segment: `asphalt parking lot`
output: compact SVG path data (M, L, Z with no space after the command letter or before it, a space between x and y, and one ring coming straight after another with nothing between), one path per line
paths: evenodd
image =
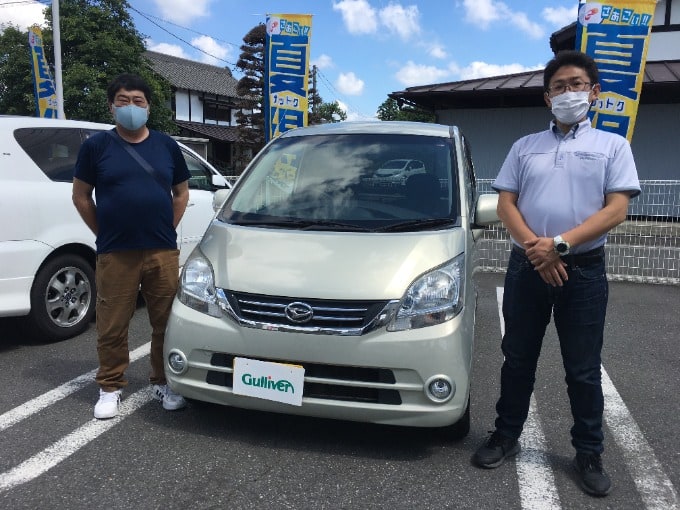
M680 287L612 282L603 361L607 408L605 412L605 466L613 479L614 491L605 499L587 497L577 486L570 464L573 453L568 432L571 421L556 337L551 325L541 358L532 412L522 439L523 453L496 470L484 471L470 466L469 457L492 427L501 358L498 293L503 284L502 274L483 274L478 277L479 295L472 395L472 427L469 436L460 442L446 442L431 430L398 428L269 414L193 403L183 411L168 413L150 399L147 382L149 329L143 305L136 312L129 335L133 358L120 419L101 422L91 419L98 390L92 379L96 364L94 327L78 337L55 344L25 337L15 320L0 319L0 360L4 362L0 385L0 508L16 509L143 508L321 508L606 509L677 509L680 484L680 452L677 423L680 406L680 352L678 346Z

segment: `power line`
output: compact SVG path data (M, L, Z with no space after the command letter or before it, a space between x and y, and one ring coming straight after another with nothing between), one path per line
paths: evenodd
M162 30L171 36L175 38L184 43L192 48L209 56L219 61L223 62L232 66L234 71L236 70L236 64L216 56L200 48L195 46L189 42L173 33L154 21L148 16L130 5L130 9L137 13L148 21Z
M326 86L335 96L338 102L337 96L344 97L332 84L329 80L317 67L317 75ZM344 99L342 102L346 104L348 109L354 112L358 115L362 117L368 117L362 112L353 105Z
M151 19L156 20L159 22L179 28L198 35L209 37L214 40L237 48L241 46L227 41L225 41L220 39L187 27L174 23L170 21L147 13L143 13L131 7L131 9L143 16L148 20L151 21Z

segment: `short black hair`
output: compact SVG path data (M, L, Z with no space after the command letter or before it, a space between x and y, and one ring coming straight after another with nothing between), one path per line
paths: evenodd
M113 103L116 95L121 89L130 90L138 90L143 92L146 99L147 103L151 103L151 89L144 79L137 75L128 73L124 73L117 76L109 85L107 89L107 97L109 103Z
M573 66L581 68L585 70L589 78L592 86L599 82L599 73L596 63L592 57L580 51L574 50L563 50L556 54L554 58L547 63L544 72L544 88L547 93L550 81L559 68L566 66Z

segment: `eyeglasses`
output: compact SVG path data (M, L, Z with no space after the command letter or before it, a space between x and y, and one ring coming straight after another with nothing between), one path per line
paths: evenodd
M568 89L575 92L582 91L588 91L592 89L593 84L589 82L585 82L581 80L574 80L570 82L559 82L555 83L548 88L548 92L552 95L558 95L564 93Z

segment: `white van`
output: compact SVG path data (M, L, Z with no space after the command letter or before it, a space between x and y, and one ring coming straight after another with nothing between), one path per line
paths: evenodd
M457 127L407 122L344 122L289 131L269 143L249 165L184 266L166 334L165 347L166 373L171 388L188 398L246 408L322 417L409 426L442 427L451 437L463 437L469 430L470 374L475 324L476 292L472 277L477 266L476 241L482 227L496 221L496 195L477 196L473 166L466 140ZM421 161L423 170L389 186L374 178L377 171L393 160Z
M95 256L95 238L80 217L72 202L72 182L75 162L82 141L95 132L113 128L111 125L79 121L5 116L0 116L0 253L0 317L26 316L27 326L43 340L60 340L84 332L94 315L96 290L94 278ZM215 168L189 148L180 146L192 175L190 182L190 199L185 215L177 230L181 264L197 244L214 214L212 203L214 190L228 187L226 180Z

